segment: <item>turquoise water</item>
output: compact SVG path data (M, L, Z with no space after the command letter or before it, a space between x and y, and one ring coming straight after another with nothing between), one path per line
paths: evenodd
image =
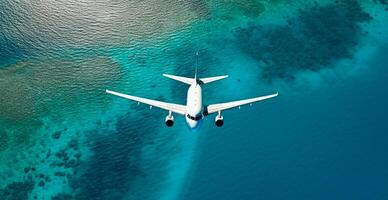
M352 0L307 2L303 1L187 1L183 2L167 1L63 1L34 1L2 1L0 8L0 195L2 199L387 199L388 181L387 141L385 119L387 95L386 52L388 48L387 6L385 1L358 1ZM164 78L161 73L192 76L196 50L199 52L199 76L230 75L228 79L204 87L204 103L208 104L266 94L279 90L281 95L276 99L249 107L224 112L225 126L219 129L214 126L212 117L207 118L200 132L193 133L188 130L182 117L176 116L175 126L169 130L164 124L165 112L104 94L105 89L184 104L187 86Z

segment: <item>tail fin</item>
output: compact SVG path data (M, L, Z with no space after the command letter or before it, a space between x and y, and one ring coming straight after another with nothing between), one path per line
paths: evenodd
M195 80L196 79L184 77L172 75L167 74L163 74L163 76L164 76L171 79L175 80L191 85Z
M195 75L194 79L197 80L197 75L198 61L198 50L196 53L196 62L195 71Z

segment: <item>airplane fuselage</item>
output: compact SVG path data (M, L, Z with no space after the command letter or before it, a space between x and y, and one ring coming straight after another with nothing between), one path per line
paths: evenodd
M197 129L202 123L202 121L204 117L203 113L202 94L202 89L199 84L195 81L195 82L191 84L188 90L187 95L187 102L186 107L187 105L187 110L185 116L187 124L191 129Z

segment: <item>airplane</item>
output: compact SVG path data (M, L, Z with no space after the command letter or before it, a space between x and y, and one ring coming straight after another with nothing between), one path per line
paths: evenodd
M223 116L221 114L222 111L229 109L243 106L248 104L252 105L252 103L272 98L278 96L278 92L273 94L264 96L241 100L223 103L213 104L205 106L202 103L202 90L201 85L207 84L219 80L224 79L228 77L228 75L212 77L208 78L197 78L197 69L196 67L194 78L190 78L166 74L163 74L165 77L190 85L188 89L187 96L187 100L186 105L182 105L173 103L170 103L124 94L109 90L106 90L106 94L107 93L121 97L141 103L150 105L150 108L155 107L163 109L168 111L168 114L165 119L165 123L167 127L172 127L174 124L174 120L173 113L185 116L188 127L193 130L198 130L202 123L205 117L209 115L214 113L218 113L215 119L215 125L219 127L223 126L224 122Z

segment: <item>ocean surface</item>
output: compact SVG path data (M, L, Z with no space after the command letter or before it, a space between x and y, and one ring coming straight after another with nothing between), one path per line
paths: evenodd
M193 0L189 1L151 0L136 1L68 0L47 1L33 0L2 0L0 4L0 199L10 200L39 199L45 200L128 199L192 200L197 199L307 199L388 199L388 128L387 121L388 105L388 2L384 0L319 0L315 1L259 0ZM214 116L207 117L200 131L190 132L183 118L177 115L174 127L168 129L163 122L168 112L105 94L105 89L181 104L185 104L187 85L164 78L163 73L194 77L195 52L199 52L198 75L204 77L228 74L230 78L203 86L204 103L209 104L264 95L279 91L277 98L238 109L223 112L225 123L221 129L214 126Z

